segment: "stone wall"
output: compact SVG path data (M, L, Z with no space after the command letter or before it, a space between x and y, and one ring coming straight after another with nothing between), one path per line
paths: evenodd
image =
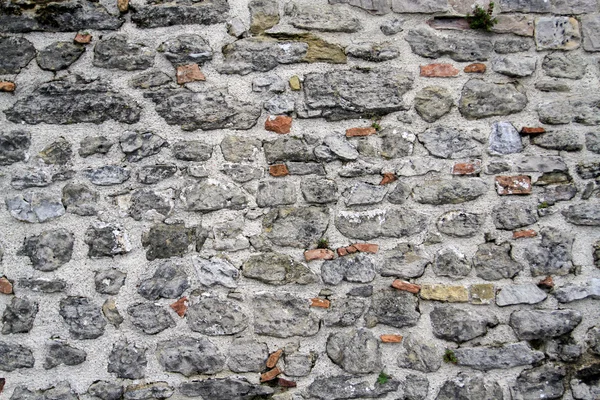
M13 400L232 399L323 400L365 398L399 399L600 399L600 56L600 7L596 0L499 0L493 12L498 21L491 31L471 30L464 16L481 0L237 0L117 0L1 0L0 9L0 179L4 206L0 211L1 277L0 398Z

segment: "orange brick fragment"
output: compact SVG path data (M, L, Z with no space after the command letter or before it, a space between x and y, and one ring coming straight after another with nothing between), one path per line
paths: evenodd
M170 306L180 317L184 317L187 311L188 305L188 301L187 297L183 297L178 300L170 305Z
M311 301L311 307L328 308L330 307L330 301L326 299L318 298L312 298Z
M397 180L397 176L396 178L395 174L391 173L387 172L389 173L384 173L383 176L382 180L380 181L380 185L385 185L393 182Z
M420 293L419 292L421 288L420 285L414 284L404 281L397 279L393 281L392 286L393 288L404 291L407 291L414 294Z
M204 75L197 64L190 64L178 66L176 74L177 78L177 84L183 84L196 81L205 81L206 79Z
M286 165L284 164L275 164L277 165L272 165L269 167L269 171L270 175L276 177L280 177L285 176L289 174L289 172Z
M554 284L552 276L547 276L547 277L539 282L538 282L537 286L544 289L552 289L554 286Z
M128 11L129 5L129 0L117 0L117 6L119 11L123 13Z
M532 189L531 180L530 176L521 175L516 176L498 176L495 178L495 182L498 195L509 195L530 194Z
M442 63L436 63L420 66L420 75L424 77L451 77L459 75L459 70L455 68L452 64Z
M16 88L16 86L14 82L4 81L0 81L0 92L14 92Z
M346 136L349 137L359 137L372 135L377 133L376 129L372 127L357 127L353 128L350 128L346 130Z
M13 292L13 287L11 283L6 277L2 277L1 279L0 277L0 293L5 294L12 294Z
M465 67L464 70L465 73L485 73L487 68L485 64L481 63L474 63Z
M282 378L278 378L277 384L279 385L277 386L288 388L292 388L297 386L296 382Z
M536 135L545 133L547 131L542 127L522 127L521 132L519 132L523 135Z
M74 39L74 43L79 44L89 44L92 40L92 35L91 35L87 33L77 33Z
M481 161L474 161L476 162L456 163L453 167L452 174L457 175L475 175L481 172Z
M380 247L376 244L368 243L355 243L351 245L351 246L355 248L360 252L377 253Z
M288 116L268 116L265 122L265 130L281 134L285 134L290 133L292 124L292 118Z
M262 374L261 373L260 381L261 383L273 380L280 374L281 374L281 370L277 367Z
M334 258L335 254L332 250L328 249L310 249L312 250L307 250L304 252L304 256L306 261L319 260L330 260Z
M382 342L387 343L399 343L402 341L403 337L404 336L392 334L384 334L379 336Z
M513 234L513 239L530 238L537 236L537 232L534 230L528 229L530 230L522 230L514 231Z
M270 354L267 360L266 364L267 368L272 368L276 365L280 358L283 353L283 349L278 349L278 350Z
M344 256L348 254L352 254L357 252L358 250L353 246L347 246L345 247L341 247L337 249L337 252L339 256Z

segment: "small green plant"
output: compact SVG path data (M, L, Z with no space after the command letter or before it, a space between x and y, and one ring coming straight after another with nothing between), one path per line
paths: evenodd
M479 29L483 30L490 31L493 26L498 22L497 18L492 16L494 7L494 2L490 2L486 10L478 5L476 5L474 11L473 16L468 12L466 18L471 29Z
M377 383L381 385L387 383L391 377L382 371L379 375L377 379Z
M543 202L538 205L538 209L545 209L549 207L549 204L548 203L544 201L545 202Z
M379 123L377 122L379 121L374 121L376 122L373 122L371 126L377 131L380 131L381 129L381 127Z
M446 349L445 353L443 357L443 361L447 363L451 363L455 364L459 361L458 360L456 357L454 352L450 349Z
M329 242L327 238L320 238L317 243L317 248L320 249L325 249L329 248Z

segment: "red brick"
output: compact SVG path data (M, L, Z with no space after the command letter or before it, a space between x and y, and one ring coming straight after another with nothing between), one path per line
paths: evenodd
M337 252L339 256L344 256L348 254L352 254L357 252L358 250L353 246L347 246L345 247L341 247L337 249Z
M453 167L452 174L457 175L478 175L481 171L481 162L479 160L472 162L460 163L456 163Z
M262 382L260 383L274 380L280 373L281 375L281 370L277 367L262 374L261 373L260 382Z
M283 349L278 349L278 350L270 354L267 360L266 364L267 368L272 368L276 365L280 358L283 353Z
M177 78L177 84L183 84L191 82L200 81L205 81L206 79L204 75L197 64L190 64L178 66L176 74Z
M278 164L274 165L269 166L269 174L275 177L280 177L285 176L289 174L289 172L286 165L284 164Z
M288 116L268 116L265 122L265 130L281 134L285 134L290 133L292 124L292 118Z
M277 384L279 385L277 386L288 388L292 388L297 386L296 382L282 378L278 378Z
M513 239L530 238L537 236L537 232L534 230L528 229L530 230L522 230L514 231L513 234Z
M485 64L481 63L474 63L465 67L464 70L465 73L485 73L487 68Z
M319 260L330 260L334 258L335 254L332 250L328 249L310 249L312 250L307 250L304 252L304 256L306 261Z
M312 298L311 301L311 307L325 308L329 308L330 306L330 301L326 299L316 298Z
M0 92L14 92L16 88L16 86L14 82L4 81L0 81Z
M2 277L1 279L0 277L0 293L5 294L12 294L13 292L13 288L12 284L6 277Z
M178 300L170 305L170 306L180 317L184 317L187 311L188 305L188 301L187 297L183 297Z
M350 128L346 130L346 136L349 137L359 137L372 135L377 133L376 129L372 127L357 127L353 128Z
M119 11L123 13L128 11L129 7L129 0L117 0L117 4Z
M523 175L519 175L517 176L498 176L495 178L495 182L498 195L509 195L530 194L532 189L531 182L531 177Z
M85 33L77 33L74 39L74 42L78 44L89 44L92 40L92 35Z
M552 276L548 276L542 280L538 282L537 286L544 289L552 289L554 286L554 284Z
M420 289L420 285L414 284L397 279L393 281L392 286L393 288L404 291L407 291L411 293L415 294L419 293Z
M377 253L380 247L376 244L368 243L355 243L351 245L351 246L355 248L360 252Z
M389 173L384 173L383 176L382 180L380 181L380 185L385 185L393 182L397 180L397 176L396 178L395 174L391 173L387 172Z
M420 75L423 77L453 77L459 75L459 70L455 68L452 64L442 63L436 63L427 65L420 66Z
M381 334L380 337L381 341L385 343L399 343L403 340L403 336L399 335L391 334Z
M547 131L542 127L522 127L521 132L519 132L523 135L536 135L545 133Z

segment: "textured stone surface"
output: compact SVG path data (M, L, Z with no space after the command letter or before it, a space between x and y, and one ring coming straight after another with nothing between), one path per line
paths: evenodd
M145 371L147 364L146 349L127 342L119 342L114 344L114 345L109 356L108 372L115 373L118 378L133 379L145 378Z
M440 346L439 346L432 342L428 342L418 339L413 336L403 338L402 344L402 350L397 358L398 366L427 373L428 372L436 372L442 365L442 352Z
M486 243L478 246L478 249L473 259L473 264L478 276L486 280L496 280L504 278L512 278L522 270L524 267L512 258L512 246L508 243L504 243L500 245L496 245L493 243Z
M233 302L225 301L215 297L207 297L201 299L199 303L190 305L185 316L189 327L193 331L212 336L227 335L237 334L247 328L248 322L248 318L242 311L239 305Z
M437 205L448 204L457 204L474 200L481 196L486 192L487 186L484 181L478 178L474 178L466 180L451 179L426 181L417 186L413 190L413 196L414 200L420 203Z
M156 355L159 362L165 371L179 373L187 377L197 374L214 374L223 369L225 362L225 358L220 352L216 345L209 340L204 338L195 339L193 338L182 337L177 339L159 342L157 346Z
M494 369L506 369L522 365L528 365L542 360L545 357L543 353L532 349L526 342L518 342L496 347L488 347L488 346L460 348L454 351L454 353L458 361L458 365L470 367L474 369L486 371Z
M541 234L542 238L541 243L532 246L526 250L525 255L526 260L530 263L532 275L536 276L553 274L560 275L565 275L569 273L572 267L572 256L571 252L572 248L573 238L564 232L561 232L553 228L548 227L541 230Z
M163 331L173 326L174 324L174 320L164 307L151 303L138 303L132 305L127 308L127 312L131 319L131 323L146 334L153 335Z
M535 38L537 50L572 50L580 47L581 41L581 37L579 23L574 17L540 17L535 19Z
M501 84L489 83L479 79L470 79L463 87L459 104L459 110L464 117L468 119L479 119L494 116L503 116L517 113L523 110L528 102L527 96L522 88L509 83L505 84Z
M148 300L155 300L159 298L177 298L189 287L188 276L182 268L169 262L165 262L156 269L152 277L141 281L138 287L138 293Z
M582 317L579 312L572 310L538 311L521 310L513 312L510 317L510 325L515 331L518 337L523 340L542 339L547 339L563 335L572 331L581 322Z
M571 55L569 56L559 52L551 53L545 56L542 65L544 72L549 76L558 78L581 79L585 73L587 65L585 61L580 57Z
M481 315L472 311L463 310L454 306L436 306L430 314L432 329L434 335L441 339L454 341L460 343L467 341L486 334L489 328L498 325L498 319L492 315Z
M317 276L305 265L295 261L291 257L277 253L263 253L256 255L250 256L243 265L243 276L248 278L255 279L268 284L277 285L283 285L288 283L307 284L317 282Z
M330 335L327 340L326 352L329 357L333 362L341 367L344 371L354 374L362 374L379 371L381 368L381 356L379 348L379 343L373 334L368 329L362 329L354 330L344 333L338 333Z
M264 335L281 338L286 338L294 336L311 336L316 334L319 330L319 319L309 309L309 301L289 294L290 293L279 293L265 294L254 296L253 300L254 322L254 332L260 335Z
M427 122L435 122L449 112L454 104L453 98L448 90L442 87L436 86L431 86L423 89L416 94L414 106L418 114Z
M106 323L100 312L100 307L94 305L87 297L71 297L61 299L59 312L68 328L72 338L77 339L94 339L104 334Z
M505 306L519 304L535 304L545 300L547 296L546 293L533 284L524 284L520 285L515 285L507 286L498 293L496 297L496 304L499 306Z
M445 56L449 57L456 61L484 61L488 59L493 47L492 42L484 39L463 36L459 37L438 35L433 31L426 29L410 30L404 39L408 42L413 52L421 56L429 58L439 58Z
M217 400L236 399L245 400L270 395L274 392L272 388L260 385L250 383L246 378L240 377L233 377L229 378L220 378L214 379L196 380L183 383L180 388L180 392L187 397L193 397L200 396L203 398L209 398Z
M477 374L469 375L465 372L461 372L454 378L446 381L441 388L435 400L448 400L461 398L465 400L486 399L494 399L503 400L502 389L498 383L490 380L486 380L481 374Z
M398 328L414 326L418 321L420 316L417 297L407 292L392 290L381 290L373 293L371 306L367 312L365 319L368 327L372 327L378 324L383 324Z
M38 52L36 59L41 69L55 71L66 69L80 57L85 50L82 46L68 42L54 42Z
M456 210L457 211L450 211L440 216L437 222L437 227L439 231L447 235L455 237L471 237L476 235L479 231L483 223L483 216L480 214L473 213Z
M263 229L269 239L275 244L283 246L288 246L305 248L315 243L323 234L327 228L329 216L326 209L315 207L299 207L297 208L286 208L274 209L266 215L263 221Z
M340 211L335 219L336 228L343 234L349 237L364 240L369 240L378 237L400 237L409 236L423 231L427 216L421 213L407 213L402 210L392 210L388 211L377 209L366 211Z
M166 27L176 25L185 25L194 24L209 25L224 22L228 15L229 5L226 0L210 0L212 1L203 2L196 4L185 4L187 3L173 5L161 3L155 3L144 1L141 7L135 9L132 15L132 20L138 27L145 28Z
M324 283L331 285L338 285L343 279L350 282L365 283L371 282L375 278L377 271L377 266L373 258L367 255L358 253L360 254L351 255L333 260L329 260L324 262L321 269L321 276Z
M65 229L58 229L43 232L39 235L27 237L21 250L21 254L29 257L34 269L42 271L52 271L62 266L71 260L74 243L74 235Z
M13 297L11 301L4 310L2 317L3 326L2 329L2 334L23 333L27 333L32 329L39 307L38 303L27 298L21 298Z
M353 375L339 375L329 377L317 378L308 386L307 391L312 398L323 400L337 400L359 398L379 398L386 394L397 390L401 382L394 380L390 380L383 384L377 384L373 387L366 381L362 381L353 383Z
M433 155L442 158L449 158L454 159L479 156L481 152L476 143L467 132L461 130L449 128L444 126L437 126L428 129L422 133L418 135L419 140L427 149Z
M538 221L537 209L534 205L523 202L515 201L503 203L501 206L497 206L493 209L492 214L493 222L497 229L512 230L532 225Z

